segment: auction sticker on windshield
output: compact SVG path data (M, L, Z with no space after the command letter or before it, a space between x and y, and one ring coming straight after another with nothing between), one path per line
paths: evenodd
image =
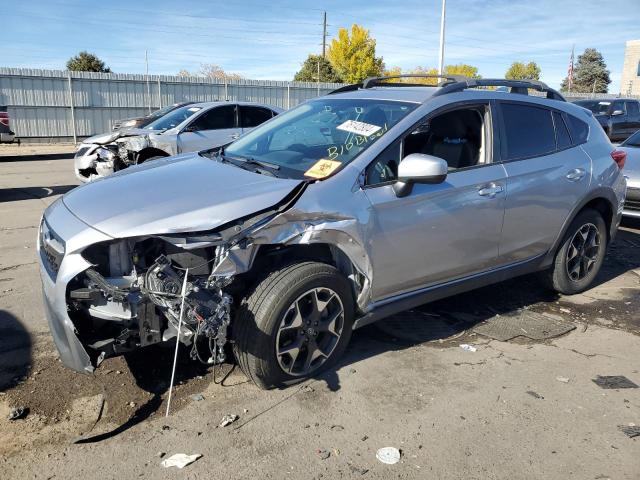
M357 121L353 120L348 120L336 127L337 129L364 136L368 137L379 131L382 127L375 125Z
M306 171L304 175L315 178L323 178L328 176L340 166L341 162L325 159L321 159L313 165L310 169Z

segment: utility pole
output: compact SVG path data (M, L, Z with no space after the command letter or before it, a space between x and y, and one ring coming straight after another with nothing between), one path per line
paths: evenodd
M323 13L323 30L322 51L322 55L323 59L326 58L326 47L327 27L327 15L325 10Z
M440 39L439 62L439 66L438 71L439 75L443 75L444 71L444 53L445 31L445 26L446 4L446 0L442 0L441 26L440 27Z
M148 52L149 51L145 50L145 54L146 76L147 95L148 111L149 115L151 112L151 104L150 85L149 80L148 59Z

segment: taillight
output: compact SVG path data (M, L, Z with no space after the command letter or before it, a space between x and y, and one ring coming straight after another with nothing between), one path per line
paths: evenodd
M8 113L4 112L0 112L0 124L2 124L8 127L9 125L9 120Z
M611 152L611 156L614 161L617 165L619 169L623 169L625 165L627 155L625 151L619 150L613 150L615 151Z

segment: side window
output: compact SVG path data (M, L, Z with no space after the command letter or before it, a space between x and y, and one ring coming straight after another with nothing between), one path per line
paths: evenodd
M572 143L570 135L568 130L560 113L556 111L553 112L553 117L556 133L557 148L560 150L565 149L571 147Z
M488 162L485 141L485 119L488 106L482 105L477 105L448 111L431 117L404 135L390 146L369 165L365 172L365 185L375 185L397 180L398 166L402 158L415 153L431 155L443 159L447 162L450 172Z
M625 112L626 113L624 101L614 101L611 106L610 112L618 111L622 111L624 116Z
M529 105L510 103L501 103L504 134L503 143L507 160L511 160L544 155L555 151L556 147L555 134L551 111L545 108Z
M639 103L635 101L630 101L632 102L626 102L627 112L630 116L634 117L638 117L640 114L640 110Z
M271 110L262 107L240 106L240 110L241 126L244 128L252 128L259 125L272 118L273 114Z
M589 132L589 128L588 124L579 119L572 115L567 114L566 117L568 121L568 125L573 141L573 145L579 145L585 143L587 140Z
M235 105L223 105L225 106L215 107L203 114L194 121L193 126L193 130L198 131L224 129L236 128L235 113Z
M376 185L394 181L397 179L398 167L401 158L402 144L402 139L397 140L388 147L369 165L365 171L365 185Z

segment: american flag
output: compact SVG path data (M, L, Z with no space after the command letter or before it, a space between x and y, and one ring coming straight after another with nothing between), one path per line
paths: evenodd
M567 80L568 78L568 90L571 91L573 81L574 63L574 47L573 47L569 62L568 73Z

